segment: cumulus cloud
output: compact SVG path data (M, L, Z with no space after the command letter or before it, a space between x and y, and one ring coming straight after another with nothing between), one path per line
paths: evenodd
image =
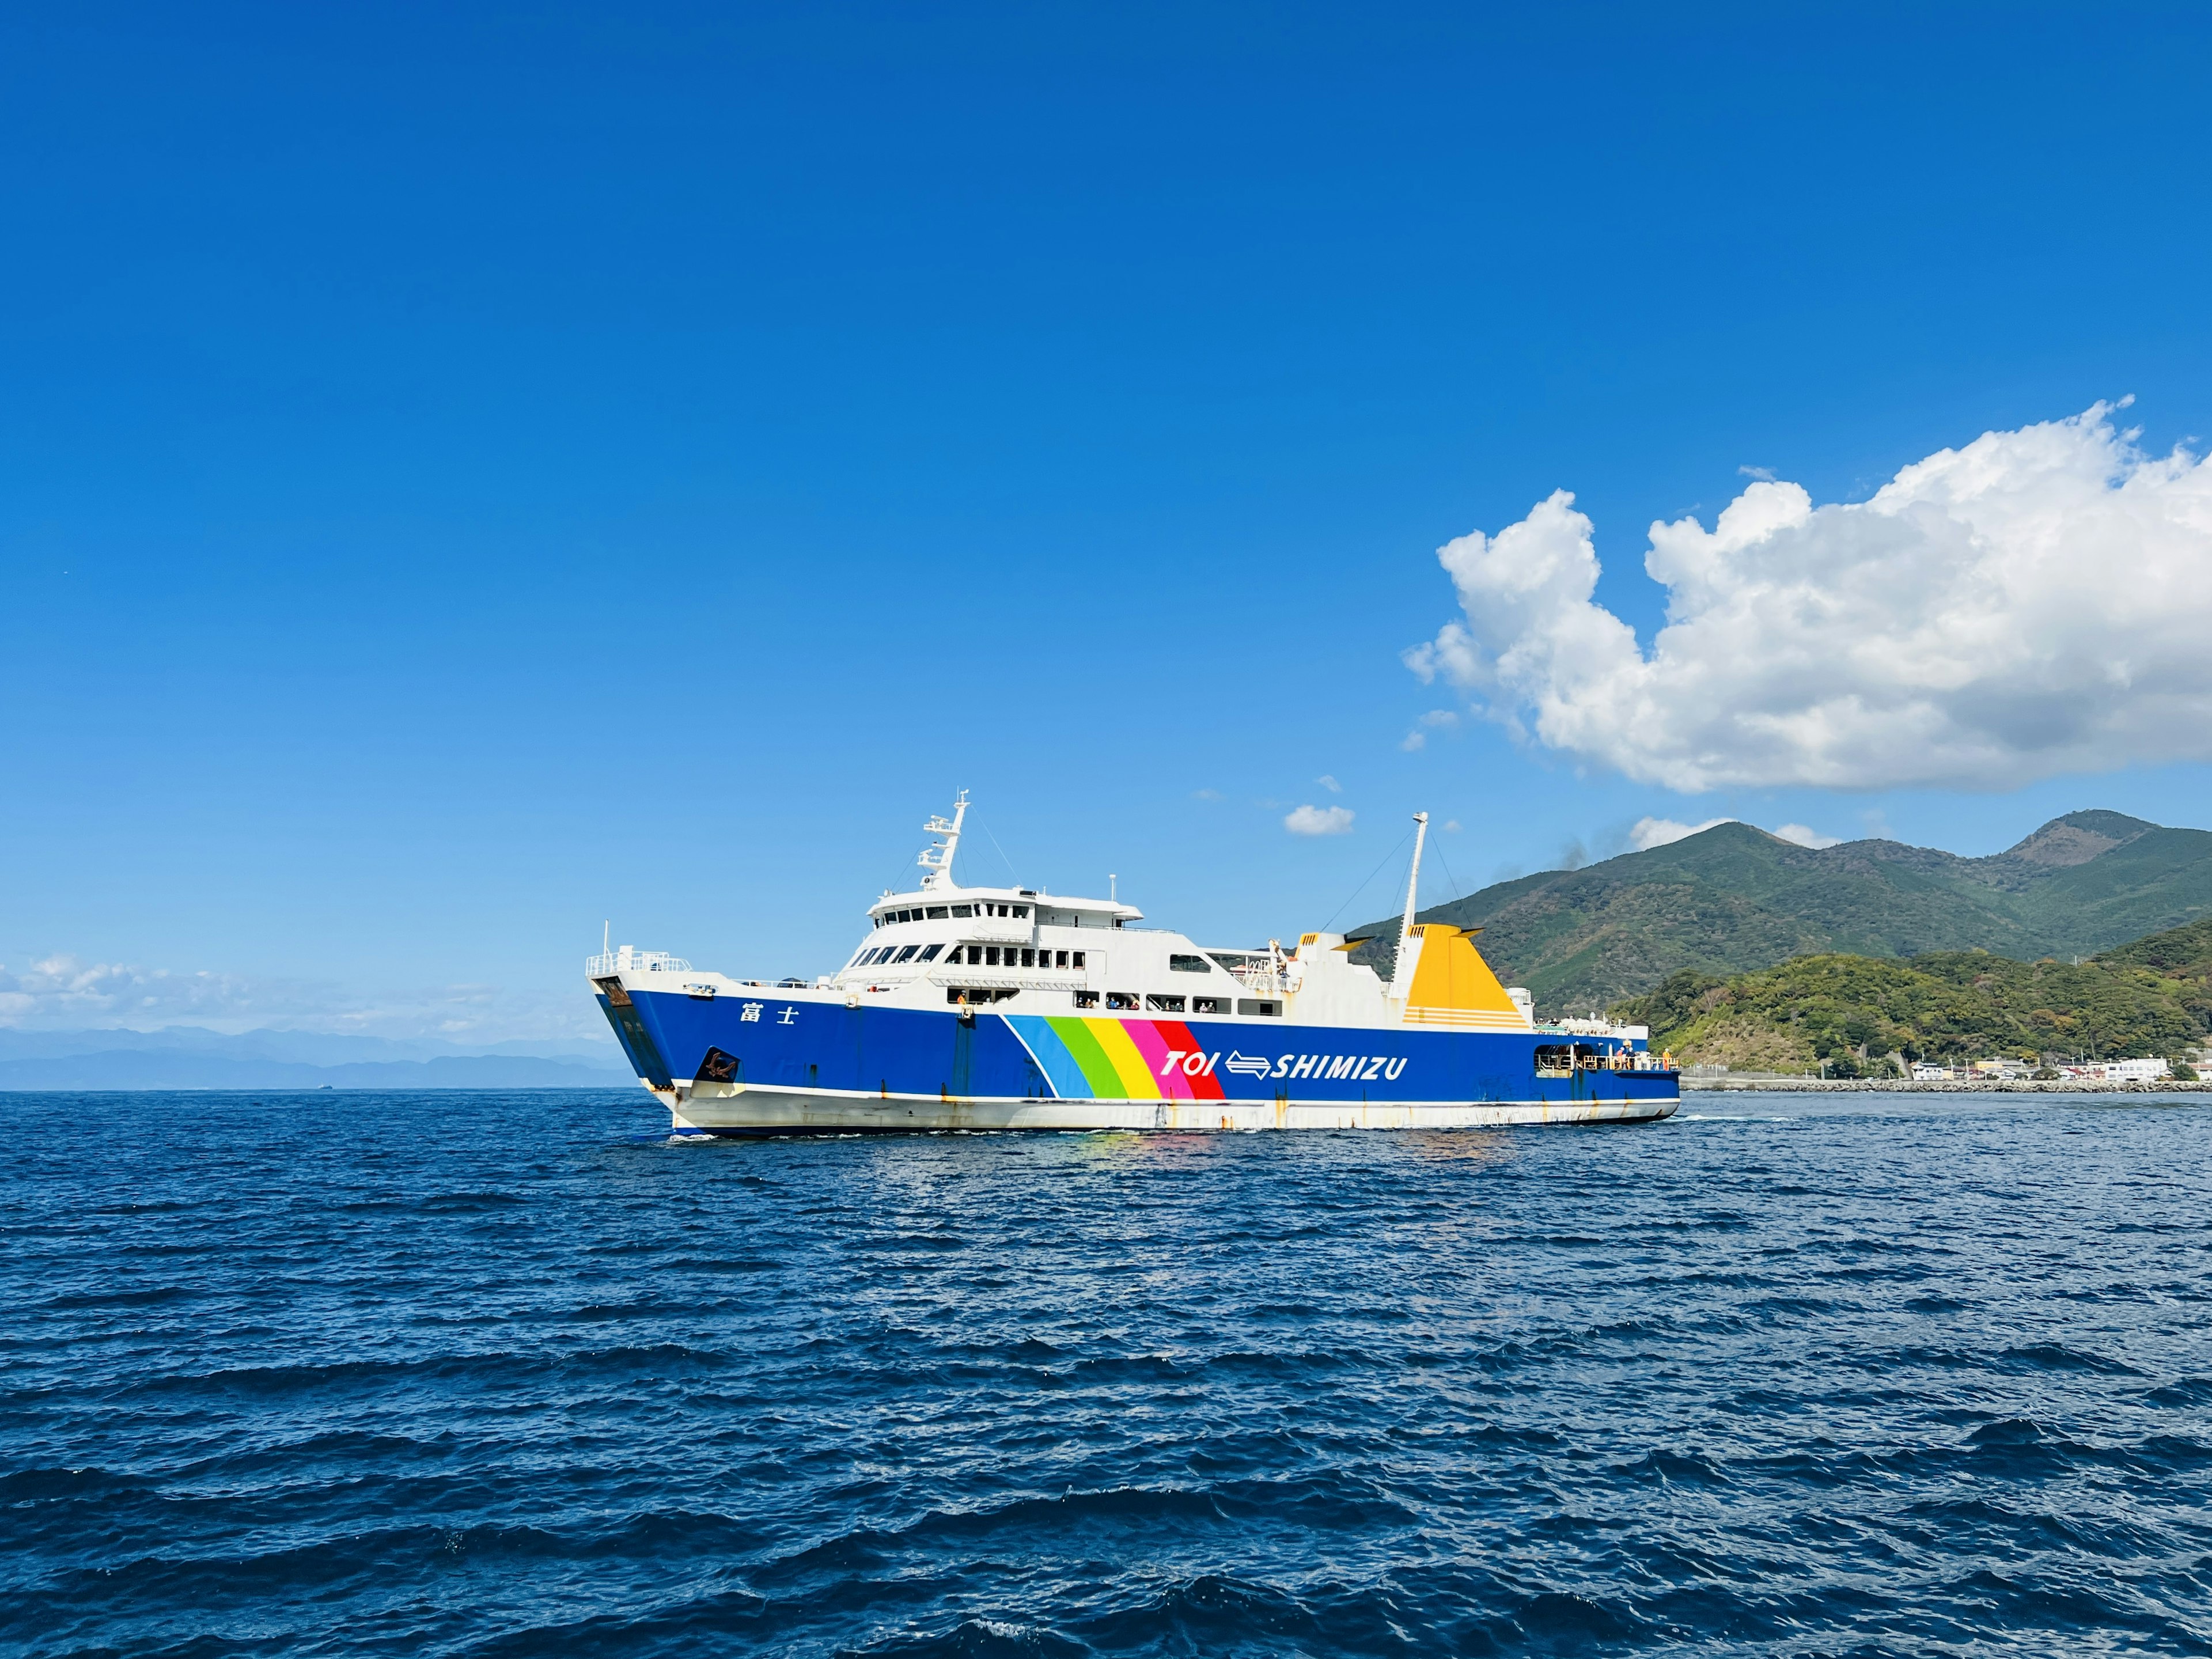
M1323 775L1315 781L1333 793L1341 794L1342 791L1341 784L1332 775Z
M1815 851L1842 844L1842 837L1824 835L1805 825L1793 823L1778 826L1771 832L1778 838Z
M1284 820L1285 828L1295 836L1320 836L1349 833L1355 816L1352 810L1338 805L1322 807L1303 804L1287 814Z
M1747 486L1707 530L1696 518L1651 526L1645 570L1668 590L1668 622L1644 653L1630 627L1592 599L1599 571L1591 522L1561 489L1493 537L1474 532L1438 550L1464 613L1405 659L1425 682L1443 678L1484 695L1486 712L1547 745L1680 791L1792 785L1869 789L1902 786L2007 787L2051 775L2212 756L2212 470L2186 450L2147 455L2101 403L2078 417L1984 436L1907 466L1865 503L1817 505L1797 483L1761 480Z

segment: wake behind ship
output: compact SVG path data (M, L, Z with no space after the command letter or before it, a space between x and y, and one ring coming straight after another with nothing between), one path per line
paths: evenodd
M638 1074L683 1130L720 1134L1024 1129L1447 1128L1519 1123L1659 1120L1677 1109L1679 1072L1649 1053L1646 1029L1589 1020L1536 1024L1526 993L1503 987L1462 929L1413 921L1425 814L1419 824L1392 978L1350 960L1345 935L1309 932L1292 950L1203 948L1178 933L1136 927L1143 914L1127 904L1025 889L960 887L952 872L968 803L963 791L951 819L932 818L919 887L872 903L870 933L842 970L811 981L762 982L695 970L680 957L625 946L588 961L592 988Z

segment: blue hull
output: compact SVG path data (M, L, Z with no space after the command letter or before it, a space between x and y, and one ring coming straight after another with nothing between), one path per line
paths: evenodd
M1248 1020L1066 1019L852 1006L812 989L743 996L632 991L624 1007L599 997L639 1075L654 1090L674 1097L788 1102L1102 1103L1259 1105L1530 1107L1542 1116L1662 1117L1679 1100L1678 1073L1631 1061L1637 1046L1625 1038L1474 1030L1327 1027ZM1071 1057L1098 1027L1120 1027L1132 1037L1115 1085L1102 1089L1096 1063L1088 1075ZM1539 1072L1538 1049L1555 1062L1571 1044L1583 1063ZM1144 1078L1131 1075L1126 1055L1146 1045Z

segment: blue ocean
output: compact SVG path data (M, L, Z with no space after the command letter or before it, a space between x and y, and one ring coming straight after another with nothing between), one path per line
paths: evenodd
M995 1135L739 1142L675 1141L643 1093L8 1096L0 1212L0 1650L43 1655L866 1656L2212 1653L2212 1102L2162 1097L1695 1097L1662 1126L1421 1134Z

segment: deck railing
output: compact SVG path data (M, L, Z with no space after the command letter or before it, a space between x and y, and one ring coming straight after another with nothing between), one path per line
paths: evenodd
M689 961L665 952L641 951L627 946L614 951L592 955L586 959L587 977L602 978L628 972L693 972L692 965Z

